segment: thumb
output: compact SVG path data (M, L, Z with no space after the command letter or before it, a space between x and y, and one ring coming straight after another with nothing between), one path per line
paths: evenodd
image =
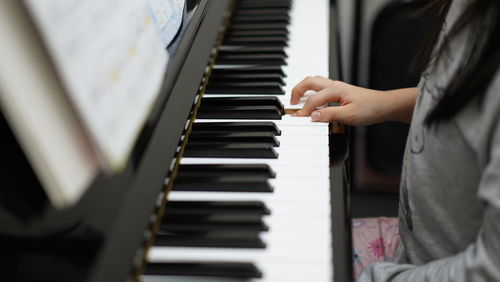
M351 108L349 104L344 106L332 106L317 110L312 113L311 116L312 121L319 122L334 122L334 121L346 124L349 124L353 123L349 119Z

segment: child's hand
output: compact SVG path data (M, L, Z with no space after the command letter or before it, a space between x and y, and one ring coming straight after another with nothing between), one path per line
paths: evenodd
M333 81L323 77L316 76L306 78L293 88L291 102L293 104L297 104L306 91L313 90L318 92L308 98L303 108L294 114L296 116L311 116L312 121L336 121L350 125L368 125L383 121L385 108L382 91L371 90L351 85L338 81ZM341 106L327 107L318 110L317 108L331 102L337 102Z

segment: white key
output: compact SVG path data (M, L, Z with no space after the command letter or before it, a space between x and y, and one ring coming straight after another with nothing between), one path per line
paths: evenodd
M319 157L328 158L329 154L329 146L324 146L302 145L304 146L294 144L290 145L284 142L278 147L273 148L281 155L290 156L299 156L312 157L316 156Z
M272 167L273 165L282 166L328 166L328 160L324 158L319 157L295 156L290 156L282 155L275 159L270 159L248 158L181 158L181 164L219 164L217 163L226 164L268 164Z
M277 136L278 138L282 137L286 137L290 136L290 140L300 136L310 139L316 139L329 140L326 138L318 138L314 136L322 136L324 137L329 135L328 124L324 123L313 123L309 121L303 120L309 118L305 118L299 118L295 124L288 124L284 123L280 120L259 120L262 121L267 121L274 122L281 131L281 136ZM197 119L194 123L219 122L247 122L258 121L256 120L229 120Z
M148 261L153 262L186 261L200 260L217 262L232 261L246 261L250 262L255 261L270 263L276 260L294 262L322 262L329 258L325 252L318 253L307 248L301 249L297 246L293 252L295 253L290 253L291 249L282 249L276 246L271 245L264 249L242 249L220 248L169 247L153 247L148 254Z
M253 121L257 122L268 121L274 122L278 126L286 125L289 126L313 126L324 127L327 131L328 123L324 122L315 122L311 121L310 117L293 117L289 115L284 115L281 120L258 120L226 119L196 119L195 122L203 123L204 122L249 122Z
M292 164L282 164L272 165L271 168L276 174L277 179L278 178L294 179L297 178L302 179L306 178L319 179L325 178L328 179L329 177L330 170L327 164L322 165L315 163L309 166L307 166L300 164ZM264 164L266 160L256 159L216 159L194 158L182 158L181 161L181 165L184 164L188 165L189 164ZM252 162L248 162L251 160Z
M168 200L196 200L219 201L236 201L240 200L247 201L262 201L269 204L272 210L272 204L278 202L288 202L295 203L300 207L306 203L328 204L330 199L329 186L321 185L315 186L315 184L303 184L299 187L281 187L283 186L273 184L274 189L274 193L230 192L205 192L183 191L171 191L168 195ZM330 182L326 178L325 182Z
M291 14L290 35L289 47L286 51L289 56L288 65L283 69L287 76L285 79L285 91L286 95L281 99L286 109L302 109L303 103L296 105L290 105L291 91L294 86L308 76L313 76L318 75L328 77L329 39L329 1L322 0L318 1L301 1L294 1Z
M332 274L330 269L326 266L322 264L309 264L297 263L293 264L285 263L274 263L271 265L257 265L264 275L262 279L255 279L243 280L247 282L251 282L260 281L258 282L269 281L273 282L280 281L301 282L305 281L330 282L332 281ZM156 276L142 275L141 280L145 282L241 282L241 279L234 279L218 277L217 278L180 276Z
M290 135L287 129L284 133L282 130L282 135L280 136L276 136L277 140L281 142L279 143L286 144L296 145L313 146L324 146L328 147L329 142L328 138L324 138L326 137L322 135L321 136L307 135Z

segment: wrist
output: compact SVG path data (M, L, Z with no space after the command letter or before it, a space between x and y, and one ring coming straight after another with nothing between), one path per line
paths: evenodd
M413 110L418 92L418 88L407 88L389 91L386 91L387 102L386 104L387 110L387 114L384 121L389 121L410 122L413 114Z
M415 104L416 98L418 92L418 88L406 88L402 89L387 91L382 91L384 92L382 96L384 97L382 104L383 108L382 113L382 121L392 121L405 122L407 123L411 121L413 110Z
M377 118L376 123L380 123L393 120L395 118L395 114L397 105L394 95L391 91L376 91L377 99L375 104L379 106L374 108L376 112L375 115Z

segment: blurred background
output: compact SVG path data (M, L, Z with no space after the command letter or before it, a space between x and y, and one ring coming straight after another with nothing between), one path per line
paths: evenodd
M417 86L420 74L412 70L415 54L423 43L425 32L425 23L432 15L432 11L419 18L412 15L427 4L429 0L337 0L339 15L340 50L342 77L346 82L363 87L381 90L386 90ZM352 128L350 143L351 187L351 207L352 217L397 216L398 206L398 193L402 161L408 128L407 124L389 122L372 126Z

